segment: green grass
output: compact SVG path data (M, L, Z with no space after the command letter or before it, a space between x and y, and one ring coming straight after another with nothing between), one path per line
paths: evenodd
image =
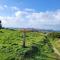
M53 52L52 53L52 48L51 48L47 45L50 44L52 42L53 42L55 41L48 41L48 43L44 44L44 41L45 37L44 39L45 34L41 32L26 32L26 44L27 48L22 48L22 39L23 41L22 36L22 32L19 30L15 30L5 29L1 29L0 32L0 60L22 60L22 58L25 58L23 60L54 60L58 59L57 55ZM37 47L38 47L39 51L38 49L38 52L33 55L33 58L32 55L29 59L28 57L26 58L23 57L26 52L30 50L31 49L31 45L32 47L33 45ZM50 38L48 39L50 40ZM57 42L55 42L55 43L56 43ZM56 46L57 46L57 45L56 44Z

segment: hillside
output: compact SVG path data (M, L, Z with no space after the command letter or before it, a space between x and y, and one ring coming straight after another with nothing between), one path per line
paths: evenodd
M59 53L60 52L59 47L60 47L58 43L60 42L58 41L59 39L57 41L57 38L54 38L54 41L53 38L49 36L45 36L46 34L50 34L49 33L39 32L30 32L32 31L26 32L26 48L23 48L22 45L22 41L23 39L22 34L23 32L19 30L7 29L1 29L0 32L0 60L60 60L60 58L59 54L56 53L56 49ZM56 48L54 51L54 46Z

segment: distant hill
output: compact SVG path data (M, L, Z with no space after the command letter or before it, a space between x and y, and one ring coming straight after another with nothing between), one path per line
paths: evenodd
M54 30L47 29L43 29L31 28L4 28L6 29L17 30L17 29L20 30L24 30L24 29L29 31L38 32L57 32Z

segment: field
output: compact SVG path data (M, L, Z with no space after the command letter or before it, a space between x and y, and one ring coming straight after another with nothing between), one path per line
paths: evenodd
M26 42L25 40L26 47L24 48L22 47L23 41L23 37L22 36L23 32L19 30L7 29L0 29L0 60L60 60L60 52L59 54L60 50L60 38L58 37L57 37L58 35L59 37L60 35L57 34L60 34L60 33L54 32L56 33L49 32L51 33L47 32L49 33L41 32L30 32L32 31L26 32ZM54 36L53 34L54 34L55 34ZM55 36L56 34L57 36L56 36Z

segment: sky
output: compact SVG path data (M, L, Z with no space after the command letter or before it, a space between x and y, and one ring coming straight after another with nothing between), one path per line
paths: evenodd
M11 28L9 27L20 28L33 28L44 29L48 29L52 30L50 29L56 30L60 30L60 0L0 0L0 20L2 21L2 25L3 27L7 27Z

